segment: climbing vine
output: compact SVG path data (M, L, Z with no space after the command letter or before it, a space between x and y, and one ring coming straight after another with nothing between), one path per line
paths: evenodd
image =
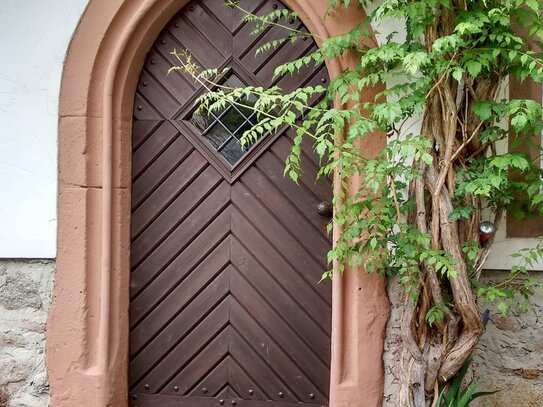
M328 86L306 86L287 93L279 88L250 87L234 89L221 85L222 70L201 70L187 54L173 51L180 63L174 69L188 72L209 91L200 98L200 111L220 111L229 103L256 110L259 122L242 136L245 147L286 125L296 132L290 154L285 164L285 175L298 181L303 138L310 138L322 162L319 176L335 176L334 221L340 231L328 258L333 267L322 275L325 279L347 268L363 266L366 271L396 277L406 290L402 321L401 385L397 406L423 407L437 402L440 387L452 380L471 355L484 330L478 302L496 302L498 310L504 314L518 304L526 308L537 285L528 275L528 269L543 259L543 244L526 248L513 255L517 263L503 282L486 285L480 280L495 237L507 209L520 217L542 216L543 184L540 152L535 156L522 152L522 145L541 151L540 137L543 127L543 110L539 101L508 98L509 78L543 82L543 57L539 47L543 39L542 0L387 0L376 3L362 0L330 0L328 14L338 13L342 7L372 7L367 19L344 34L331 38L317 38L322 47L302 58L277 67L274 75L293 75L305 67L316 67L334 58L356 57L357 65L334 78ZM254 25L256 35L272 24L284 29L285 36L263 45L257 52L270 52L288 41L295 42L311 34L282 24L297 14L283 8L266 15L249 14L236 0L227 0L228 5L245 12L245 19ZM385 132L389 141L378 157L369 157L359 147L364 139L378 132ZM392 25L401 27L378 44L373 41L375 30ZM361 94L370 87L383 89L373 100L361 102ZM357 192L346 191L349 178L363 179ZM509 140L514 149L503 148Z

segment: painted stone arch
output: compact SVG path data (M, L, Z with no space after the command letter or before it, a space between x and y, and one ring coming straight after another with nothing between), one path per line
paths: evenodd
M129 275L130 177L132 111L138 78L147 52L163 27L188 1L184 0L91 0L80 22L68 51L62 80L59 125L58 226L57 270L54 298L47 326L47 361L53 407L127 406L128 306ZM383 280L355 270L333 281L332 354L330 405L336 407L359 404L362 399L368 407L381 406L383 389L382 351L388 307ZM284 0L286 5L297 12L310 31L324 38L342 32L365 18L356 8L323 18L328 0ZM332 78L352 62L348 56L340 61L332 61L327 65ZM383 136L375 135L363 147L369 154L378 152L384 143ZM368 92L363 97L372 99L375 92ZM360 181L352 179L353 188Z

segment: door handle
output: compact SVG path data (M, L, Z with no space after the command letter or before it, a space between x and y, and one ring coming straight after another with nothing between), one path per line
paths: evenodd
M333 213L333 209L332 205L328 202L322 201L324 202L320 202L317 206L317 210L318 214L324 217L332 217Z

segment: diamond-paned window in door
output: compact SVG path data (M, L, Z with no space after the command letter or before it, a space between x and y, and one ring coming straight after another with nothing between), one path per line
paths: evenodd
M225 108L220 111L207 111L207 114L193 113L189 120L201 133L201 135L213 149L223 157L229 164L233 166L250 150L251 146L246 145L242 146L241 139L244 133L252 127L257 121L256 113L250 108L257 100L252 94L249 98L238 99L239 104L228 104ZM226 87L233 88L242 87L246 85L234 74L231 74L225 82Z

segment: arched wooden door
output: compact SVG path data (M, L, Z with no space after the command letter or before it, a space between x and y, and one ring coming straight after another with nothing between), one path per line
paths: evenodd
M169 52L187 50L197 63L205 67L229 67L225 80L232 85L277 85L288 90L307 84L325 83L328 79L324 66L303 70L297 75L273 79L274 68L281 63L303 56L316 47L311 39L288 42L271 53L254 54L259 45L286 34L276 26L257 37L250 35L253 27L243 21L239 13L225 5L223 0L197 0L188 4L169 22L150 51L139 81L134 107L131 264L130 393L131 405L142 407L197 407L226 405L254 407L275 406L322 405L328 403L330 351L331 288L328 282L316 284L326 267L326 255L331 245L324 228L331 219L318 215L318 203L331 201L331 186L327 180L315 180L318 163L308 140L302 159L304 172L299 186L283 177L284 160L289 152L292 134L285 131L265 137L245 152L237 140L254 119L249 111L230 106L216 115L194 116L194 101L204 90L180 72L166 76L169 67L178 64ZM240 4L253 12L262 14L285 5L276 0L243 0ZM306 30L297 19L287 23L301 30Z

